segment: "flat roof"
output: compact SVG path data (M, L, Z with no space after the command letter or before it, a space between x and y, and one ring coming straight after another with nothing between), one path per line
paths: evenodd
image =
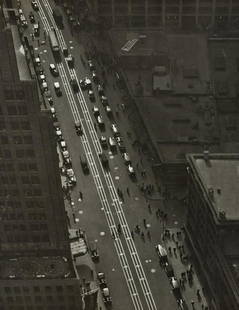
M194 165L206 191L208 194L210 190L214 199L211 200L216 213L223 212L226 220L239 220L239 192L238 188L239 180L239 154L209 154L209 159L206 161L203 154L190 154L193 158Z
M25 54L24 48L21 42L18 31L17 26L13 25L11 25L12 34L15 52L18 69L19 75L20 80L32 80L29 69L27 63L26 59Z
M66 257L58 256L54 256L34 257L22 256L24 257L19 257L7 259L0 259L0 279L45 279L72 278L73 274L71 263Z

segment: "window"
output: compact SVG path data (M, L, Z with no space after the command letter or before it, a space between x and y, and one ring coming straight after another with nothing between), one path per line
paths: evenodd
M14 169L14 167L12 163L8 163L7 165L6 163L6 167L7 171L13 171Z
M5 121L2 117L0 120L0 130L2 130L6 129Z
M21 176L21 180L23 184L30 184L30 179L28 175L23 175L25 176Z
M38 304L39 303L42 301L42 296L35 296L35 300Z
M8 137L6 136L1 136L1 144L8 144Z
M19 100L23 100L25 98L25 94L23 90L19 89L20 90L16 90L15 95L16 95L16 99Z
M32 136L24 136L23 139L24 139L24 143L27 144L32 144L33 143Z
M18 106L18 111L19 115L27 115L27 107L24 105L20 105L22 106Z
M6 149L4 150L3 150L2 154L4 158L9 159L12 157L11 154L10 150Z
M16 293L20 293L21 289L20 291L20 287L14 287L14 292ZM19 297L21 296L16 296Z
M35 153L33 149L27 149L26 152L27 157L33 158L34 156L35 158Z
M10 121L10 126L12 130L18 130L20 128L19 123L17 120L13 120L15 121Z
M11 288L9 287L4 287L4 289L5 293L10 294L11 292Z
M10 175L9 178L9 184L16 184L16 176L14 175Z
M56 291L59 292L63 292L63 287L61 286L56 286Z
M22 149L17 149L16 152L16 157L19 158L23 158L24 156L24 150Z
M14 98L14 93L12 89L5 89L4 92L4 96L5 100L13 100Z
M35 294L36 292L40 292L40 287L38 286L34 286L34 290ZM37 296L35 297L39 297L41 296Z
M31 176L31 183L34 184L40 184L40 180L38 176Z
M21 128L24 130L30 130L31 129L30 124L28 121L22 121L21 124Z
M17 110L16 106L10 105L12 106L7 106L7 109L8 115L17 115Z
M23 142L23 140L21 136L13 136L12 139L13 139L13 143L16 144L22 144Z
M29 165L28 166L30 171L38 171L37 164L35 163L29 163Z
M19 163L18 165L18 169L21 171L27 171L27 164L25 163Z

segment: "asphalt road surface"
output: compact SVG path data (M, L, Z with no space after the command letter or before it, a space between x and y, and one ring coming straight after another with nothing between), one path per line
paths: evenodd
M30 39L31 23L28 28L29 40L34 47L36 57L39 53L45 72L47 82L52 94L58 119L72 159L73 167L77 180L77 184L71 195L75 205L72 207L68 206L68 212L72 227L79 227L85 231L89 242L96 245L100 254L100 261L95 268L105 273L113 300L112 309L123 310L139 309L166 310L177 309L177 303L172 294L168 279L160 266L155 250L155 245L160 242L163 224L155 215L156 208L163 208L162 201L147 202L139 189L139 185L153 182L152 172L148 168L149 164L145 160L132 146L132 139L125 133L131 129L127 119L127 111L123 111L119 108L122 102L119 90L114 87L112 75L107 76L108 80L105 92L114 115L114 120L109 119L101 102L95 84L93 88L96 100L93 104L89 99L87 92L80 89L78 93L74 93L70 84L70 79L74 78L78 81L87 76L91 78L91 72L88 66L82 63L81 56L86 62L84 48L72 35L66 20L64 20L64 31L58 29L52 16L53 3L46 0L37 0L40 10L34 13L36 20L40 22L40 43L44 39L43 30L48 33L53 27L56 31L61 51L66 45L75 59L75 65L73 69L69 68L66 59L61 54L61 61L56 64L60 74L60 77L53 77L49 71L49 63L56 63L47 39L44 45L40 45L37 39ZM137 181L133 182L129 176L120 152L113 154L109 149L105 152L109 160L110 171L106 171L102 166L99 155L103 151L99 141L101 135L108 137L113 136L111 128L112 121L116 123L118 127L137 174ZM105 131L101 131L92 112L93 106L98 106L105 124ZM86 156L90 169L90 175L83 175L79 157L83 154ZM60 81L63 97L56 97L53 87L54 81ZM81 137L76 135L74 121L80 121L84 132ZM29 0L22 4L24 12L27 17L32 8ZM136 225L140 225L144 237L132 233ZM102 79L97 62L93 60L98 76ZM147 175L143 179L141 175L141 169L146 169ZM123 192L123 199L118 196L118 188ZM79 200L79 191L83 193L83 201ZM121 230L119 235L119 225ZM150 211L148 206L150 202ZM73 218L73 212L76 220Z

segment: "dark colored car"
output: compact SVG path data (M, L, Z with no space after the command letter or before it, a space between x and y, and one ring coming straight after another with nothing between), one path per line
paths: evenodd
M82 127L79 121L76 121L75 124L75 129L78 136L82 135L83 133Z
M70 82L72 88L74 92L78 92L79 90L79 86L76 79L71 79Z
M84 174L89 174L90 170L89 169L87 160L85 155L84 154L80 156L80 160L82 169Z

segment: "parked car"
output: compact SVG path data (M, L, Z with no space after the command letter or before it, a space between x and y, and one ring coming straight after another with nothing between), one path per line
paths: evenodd
M94 71L95 69L95 67L92 61L93 60L88 60L88 65L91 71Z
M93 112L93 114L95 117L96 118L100 115L99 108L95 106L94 106L92 110Z
M106 105L105 108L106 113L110 120L111 119L113 118L113 114L111 109L109 105Z
M35 37L39 37L40 33L39 23L38 25L37 23L33 25L33 32L35 36Z
M119 136L115 138L118 146L119 148L120 153L123 154L121 153L126 153L126 148L123 141L122 137Z
M99 84L97 87L97 90L100 96L104 96L104 90L102 86L102 85Z
M93 71L92 74L92 79L94 82L95 83L99 83L99 79L95 71Z
M68 57L66 57L67 62L70 69L73 69L74 67L74 59L73 55L69 54Z
M58 82L54 82L54 87L56 94L58 97L62 96L62 92L60 87L60 83Z
M117 153L116 141L115 141L114 137L109 137L108 139L109 147L111 151L113 154Z
M116 124L114 122L113 124L112 122L111 127L114 137L120 137L120 132L119 132Z
M35 22L35 18L33 12L30 12L29 15L29 19L32 24L36 23Z
M172 265L168 262L166 262L164 268L167 276L170 278L174 277L174 271Z
M101 95L101 99L100 97L102 105L105 107L107 104L108 106L108 101L107 97L103 95L102 97Z
M48 85L46 81L44 79L41 84L41 88L43 92L47 91L48 89Z
M66 170L66 173L69 180L69 184L73 186L76 185L76 178L74 172L72 168L70 168Z
M129 166L128 164L127 169L128 174L132 180L135 180L136 178L136 174L134 169L130 164Z
M28 27L28 23L26 19L25 15L21 14L19 17L20 23L22 27L27 28Z
M57 69L55 64L51 63L49 66L50 71L53 76L55 77L59 76L59 72L58 69Z
M166 263L168 263L167 252L165 248L160 244L159 244L155 246L155 248L160 260L160 263L165 266Z
M131 160L129 154L125 152L125 153L122 154L122 156L124 160L125 165L131 165Z
M41 62L40 57L35 57L34 62L35 67L36 66L40 66L41 64Z
M83 91L86 90L88 90L92 89L92 83L90 79L86 77L85 79L81 79L80 82L80 86Z
M90 101L94 102L95 101L95 97L94 92L90 89L88 92L88 94Z

